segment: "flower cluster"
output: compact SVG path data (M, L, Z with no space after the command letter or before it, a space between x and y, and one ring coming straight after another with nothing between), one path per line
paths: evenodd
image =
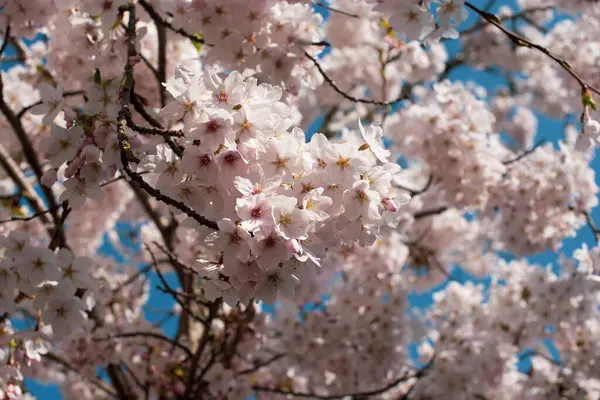
M507 176L494 190L494 201L489 205L497 210L495 219L498 245L518 255L533 253L549 248L557 250L565 237L575 236L575 231L585 223L580 213L589 211L599 203L597 199L598 187L595 182L595 171L589 167L589 155L573 151L573 145L562 143L560 149L556 151L550 143L537 148L534 152L518 162L509 164L507 168Z
M4 364L0 372L0 398L19 399L28 397L19 397L22 393L21 382L23 378L22 370L40 362L42 357L51 350L51 342L57 344L82 331L87 317L86 312L90 310L94 299L86 290L90 286L91 280L90 273L91 259L84 257L75 257L69 249L62 248L55 252L45 247L37 246L31 242L28 233L13 231L9 235L1 238L0 243L2 254L0 265L0 306L2 325L0 338L0 358ZM31 315L35 322L35 328L16 331L7 318L14 314Z
M405 156L421 161L433 177L433 183L441 185L446 201L451 205L476 209L485 208L489 199L491 188L500 182L506 169L502 162L502 158L507 152L501 144L498 136L493 134L493 126L494 118L484 101L479 99L461 83L452 83L445 81L435 85L433 91L429 92L417 103L410 106L387 120L386 130L392 132L396 148Z
M600 241L594 213L598 202L593 159L600 137L594 96L600 95L598 2L582 0L521 0L519 9L496 4L484 9L464 0L27 0L8 0L0 13L0 274L0 399L30 400L26 378L58 383L65 399L191 399L370 398L382 400L439 398L504 400L600 398L599 356L600 248L583 245L571 257L545 267L530 264L525 257L561 248L565 239L592 233ZM474 84L455 82L464 66L493 75L506 86L489 93ZM540 112L564 119L564 139L542 144L542 137ZM460 50L439 41L457 37L460 25ZM479 22L462 30L469 11ZM556 20L561 10L583 14Z
M205 292L209 299L229 294L233 304L239 298L245 301L253 296L272 303L279 292L292 295L297 279L293 272L306 262L319 264L325 249L356 242L369 245L378 237L380 226L397 225L394 217L401 202L391 197L391 179L401 168L386 161L390 153L381 145L382 129L375 125L364 128L359 121L360 139L353 143L331 143L323 134L315 134L307 144L303 132L297 128L291 129L290 109L280 102L281 89L264 84L258 85L254 79L244 80L239 73L233 72L224 80L210 70L201 77L194 76L179 68L177 79L167 87L173 98L160 113L164 118L175 121L182 120L187 145L180 160L166 145L160 145L158 153L152 157L153 172L150 179L156 178L156 187L164 193L183 202L208 219L217 221L219 231L208 235L206 245L216 257L204 259L210 281L205 283Z

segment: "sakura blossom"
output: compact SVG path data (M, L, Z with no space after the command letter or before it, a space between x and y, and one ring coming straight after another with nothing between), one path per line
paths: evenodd
M0 8L0 399L25 400L48 397L31 382L56 383L64 399L222 400L227 399L464 399L495 400L600 398L600 375L597 366L600 325L600 239L596 150L600 143L599 99L600 7L594 1L523 0L516 3L457 0L254 0L7 0Z

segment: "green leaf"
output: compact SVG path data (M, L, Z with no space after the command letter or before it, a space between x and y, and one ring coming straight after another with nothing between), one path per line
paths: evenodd
M596 104L592 94L590 90L586 89L582 91L582 103L584 106L592 108L595 112L596 108Z
M101 85L102 80L101 79L100 69L96 68L94 73L93 80L95 84L100 85Z
M198 53L200 53L203 45L203 35L200 33L198 33L191 36L195 39L191 39L192 43L196 49Z

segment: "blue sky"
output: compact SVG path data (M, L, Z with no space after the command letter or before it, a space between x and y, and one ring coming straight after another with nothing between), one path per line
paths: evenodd
M478 71L468 67L458 67L450 73L449 80L474 81L487 89L490 94L500 87L506 87L506 81L494 74ZM538 131L537 140L543 138L552 143L556 143L563 137L563 121L551 119L538 113ZM145 311L146 317L151 321L155 322L162 319L165 315L151 311L152 308L165 309L174 302L169 295L153 289L148 305L150 309ZM585 242L592 248L595 244L593 234L589 228L583 227L576 237L565 240L564 245L560 251L569 256ZM41 400L56 400L61 399L60 393L56 385L45 385L30 380L26 383L28 389ZM414 293L409 296L410 304L417 307L425 307L431 304L431 293L420 294ZM547 251L528 258L532 261L543 264L556 263L558 254ZM115 262L126 262L111 245L107 240L101 250L104 254L115 257ZM452 272L452 278L461 282L473 279L467 274L458 268ZM461 48L457 42L447 42L447 47L451 58ZM176 328L176 319L171 319L164 327L166 334L173 334ZM469 18L462 26L466 28L478 22L479 18L471 12ZM496 1L502 5L518 9L517 1ZM154 289L158 283L158 277L154 274L149 274ZM598 171L600 166L600 159L595 159L592 163L593 170ZM486 0L474 0L473 3L481 7L488 3ZM174 275L168 276L169 284L176 287L176 280ZM592 214L595 220L600 221L600 210L596 209ZM119 231L127 231L130 227L123 225L119 227ZM326 17L328 12L319 7L320 12ZM14 54L14 50L9 47L8 55ZM495 13L498 6L490 10ZM2 69L6 69L10 65L3 65ZM486 279L481 282L486 283Z

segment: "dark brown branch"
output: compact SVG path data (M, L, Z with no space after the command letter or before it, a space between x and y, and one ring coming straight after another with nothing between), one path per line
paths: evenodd
M39 216L44 224L50 223L50 221L45 214L52 211L48 210L45 210L44 204L36 194L35 190L28 181L17 164L10 156L7 150L0 143L0 163L8 175L19 189L22 195L28 202L31 205L35 212L34 216L30 218L21 218L26 222ZM0 223L16 220L19 217L14 217L10 220L6 221L0 221ZM51 229L47 229L49 234L51 237L53 233Z
M216 317L222 301L222 297L212 302L209 308L207 321L198 347L191 360L189 379L186 385L186 388L183 397L184 400L194 400L193 391L196 379L196 373L199 367L201 357L211 337L211 326L212 320Z
M237 374L240 375L249 374L255 372L261 368L267 366L280 359L286 356L286 354L277 354L264 361L255 361L253 367L241 371Z
M66 360L51 352L49 352L41 356L45 359L55 363L62 366L68 370L75 373L80 374L79 370L71 365ZM110 389L105 382L95 379L86 378L82 376L83 379L88 381L101 390L107 394L115 398L118 398L117 394Z
M350 13L345 11L334 8L325 4L321 2L317 2L316 5L325 9L331 12L337 13L338 14L347 16L353 18L360 18L360 16L355 14Z
M526 9L521 10L516 14L499 17L500 21L513 21L521 18L529 23L528 19L529 19L528 15L537 12L549 11L555 9L555 6L541 6L539 7L534 7ZM460 35L467 35L478 31L488 25L489 25L489 22L482 22L471 27L463 31L459 32Z
M331 44L329 42L325 41L320 41L318 42L312 42L308 45L314 46L318 46L331 47Z
M129 164L132 162L139 163L139 159L133 155L127 132L127 122L131 115L130 104L132 100L134 83L132 60L137 56L135 24L135 6L130 6L130 22L127 29L127 36L128 60L125 66L124 73L124 82L121 89L122 96L122 103L117 119L117 132L121 156L122 167L126 174L145 191L156 199L176 208L195 220L200 224L218 231L218 225L214 222L207 219L197 213L183 203L166 196L143 180L141 176L132 170Z
M141 59L144 63L150 70L157 80L158 80L158 72L157 70L146 57L141 54L139 54L139 55Z
M406 373L400 377L392 381L388 384L380 388L372 390L359 392L334 395L319 395L312 393L307 393L288 391L280 389L262 387L260 386L253 386L253 390L260 392L264 392L282 394L297 397L314 398L322 400L341 399L347 397L359 399L377 395L385 392L393 388L399 384L410 379L419 378L425 374L427 370L431 367L432 361L421 369L413 374Z
M418 219L443 213L443 212L447 210L447 206L442 206L434 209L421 211L414 214L414 219Z
M414 196L419 195L423 193L429 189L432 183L433 179L433 175L430 175L425 186L422 189L418 190L410 189L396 184L395 186L403 190L408 191L411 196Z
M34 107L43 103L41 100L29 105L22 108L16 115L17 118L20 119L23 117L25 113ZM68 91L63 93L63 97L71 97L85 94L85 91Z
M594 235L594 236L596 243L600 243L600 228L597 227L593 219L589 213L590 212L583 211L582 213L586 219L586 221L590 229Z
M9 42L11 45L15 50L17 54L18 60L21 62L25 62L27 55L25 49L18 40L13 37L9 37Z
M163 138L167 139L170 137L183 137L184 133L180 130L169 130L160 128L150 127L146 127L138 125L131 120L131 115L127 115L127 123L128 127L137 132L145 134L149 134L163 136Z
M128 165L124 165L123 168L130 178L149 194L156 199L181 211L187 215L187 216L192 218L201 225L202 225L217 231L219 230L217 223L209 220L199 214L183 203L166 196L143 180L143 178L132 170Z
M200 38L195 35L189 33L183 29L174 27L172 24L160 16L160 14L145 0L139 0L138 2L142 7L150 16L153 20L157 26L161 25L176 33L189 39L196 44L203 44L210 45L205 43L203 39Z
M304 55L314 63L320 73L328 84L339 94L346 99L355 103L373 104L374 105L387 107L395 104L403 100L408 98L408 94L406 90L402 89L400 96L394 100L389 102L355 97L348 94L341 89L337 85L327 74L322 67L318 61L307 52L305 50Z
M130 391L122 370L119 365L115 364L109 364L106 368L108 374L111 382L113 386L117 392L119 400L135 400L135 397Z
M571 66L567 61L551 52L546 48L538 44L532 42L522 36L510 31L503 25L501 20L495 15L480 9L467 1L465 5L476 13L481 17L501 30L516 46L534 49L546 55L557 63L570 75L577 81L583 90L587 90L588 89L600 95L600 90L586 83L577 73L573 71Z
M504 165L509 165L520 160L529 155L533 153L539 147L543 144L545 143L545 139L543 138L537 142L532 148L525 151L521 153L521 154L514 158L503 162Z
M118 339L131 338L137 338L141 337L146 338L151 338L159 340L169 344L180 349L186 353L190 357L193 355L190 349L175 341L159 333L151 332L145 332L130 332L120 333L100 338L94 338L93 340L98 342L103 341Z
M30 198L29 193L21 188L20 181L16 181L17 185L20 189L22 194L29 202L37 201L39 206L33 205L32 206L36 211L36 213L27 217L11 217L10 219L0 220L0 224L12 222L26 222L39 217L45 219L45 222L50 222L44 215L57 210L65 205L66 201L57 204L56 209L40 209L38 212L37 208L43 206L40 199L34 198ZM121 180L125 179L124 174L101 184L100 187L104 187ZM5 149L0 145L0 164L4 166L4 162L5 158L3 156ZM146 170L137 174L144 175L148 173ZM23 175L23 182L27 184ZM8 172L11 177L12 167L10 172ZM14 171L18 171L18 168ZM10 158L10 159L14 163Z
M140 276L144 275L149 272L152 268L153 266L152 264L148 264L148 265L141 269L131 276L117 287L114 289L112 289L112 293L115 294L127 286L131 284L137 280Z
M54 232L50 241L49 248L51 250L56 250L54 249L59 248L67 247L65 237L63 231L63 227L66 220L68 216L71 212L72 208L68 206L68 201L62 203L63 210L59 224L55 228Z
M10 39L11 27L11 26L10 22L8 22L4 36L4 38L2 44L0 48L0 56L1 58L6 49Z
M158 262L154 254L147 244L145 246L151 257L153 261L153 265L155 268L160 281L163 284L164 288L157 287L159 290L172 295L174 299L177 303L182 309L186 313L197 321L203 324L206 324L206 322L190 310L185 303L183 303L179 297L183 293L179 293L170 287L170 286L164 277L158 266Z
M135 110L137 112L151 125L155 128L159 129L164 130L163 126L153 117L148 113L139 97L133 91L132 95L131 100ZM183 148L173 141L172 138L163 136L163 137L167 144L177 156L181 158L183 154ZM178 132L176 131L169 131L172 132Z
M157 242L153 242L153 244L161 250L169 258L170 262L180 268L196 275L199 275L198 271L187 265L182 261L172 252L158 243Z
M31 142L20 121L5 101L3 93L3 81L0 74L0 110L5 116L16 135L20 143L27 161L32 168L37 178L37 180L44 193L46 199L49 205L50 212L56 229L60 223L60 218L58 214L58 204L51 189L44 186L41 182L43 171L35 150ZM60 239L60 243L65 243L65 238L61 229Z

